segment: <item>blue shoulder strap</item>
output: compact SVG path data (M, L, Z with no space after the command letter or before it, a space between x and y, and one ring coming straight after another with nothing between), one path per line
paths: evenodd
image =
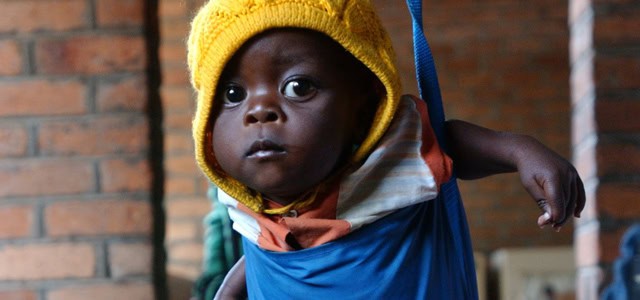
M440 146L445 148L444 131L444 112L438 80L434 62L430 48L424 34L422 18L422 0L407 0L407 4L412 17L414 52L414 58L419 91L421 98L426 101L429 112L429 117Z
M457 299L477 299L477 287L472 245L465 212L455 176L453 176L450 181L442 185L439 195L434 204L436 222L434 234L444 236L447 241L436 247L434 255L439 256L442 262L446 262L448 270L441 270L440 272L448 273L450 279L463 281L458 285L464 290L450 296ZM415 63L418 85L421 98L425 100L428 108L430 121L440 146L447 151L444 131L444 109L435 66L431 51L424 34L422 18L422 0L406 0L412 19Z

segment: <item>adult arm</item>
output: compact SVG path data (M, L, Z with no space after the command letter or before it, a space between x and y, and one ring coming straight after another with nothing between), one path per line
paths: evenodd
M505 132L495 131L466 122L458 120L450 120L445 123L448 151L454 162L454 169L458 177L462 179L475 179L501 173L518 172L522 183L544 213L538 219L538 226L551 225L558 230L572 215L579 217L585 203L585 194L583 184L577 172L571 163L530 136Z
M230 270L227 274L223 282L217 292L214 298L216 300L246 299L247 295L245 275L245 258L243 255L234 266Z

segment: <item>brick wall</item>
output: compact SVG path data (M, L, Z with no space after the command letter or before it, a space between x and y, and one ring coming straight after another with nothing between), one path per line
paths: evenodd
M203 218L211 209L211 204L206 197L207 181L196 166L191 133L191 121L195 108L195 95L189 83L189 76L186 64L186 41L192 17L204 1L200 0L159 0L160 35L159 54L161 65L162 85L160 91L164 113L163 129L164 133L165 200L166 220L166 230L167 268L170 299L185 299L189 297L192 284L202 270L203 244Z
M566 158L570 158L570 114L567 9L566 5L557 1L441 1L427 0L423 3L425 28L436 62L447 117L461 119L494 129L524 133L534 136ZM539 211L520 183L518 175L510 174L474 181L461 181L460 185L469 221L474 246L478 251L488 252L501 247L511 247L571 244L572 226L568 223L560 233L540 230L536 224ZM415 94L410 18L403 1L380 1L375 1L394 41L406 90Z
M194 94L189 86L184 47L191 17L204 0L59 0L3 0L0 12L0 206L0 299L149 299L164 296L162 244L163 225L166 219L167 272L171 299L185 299L202 265L202 217L211 209L205 196L207 185L194 164L190 127ZM570 120L567 6L556 1L426 1L424 5L427 33L435 54L448 116L472 121L495 129L521 132L533 135L568 158L570 154L569 124ZM621 0L609 5L604 1L572 0L572 81L574 154L587 185L590 203L578 233L580 249L601 249L594 254L582 251L581 277L599 283L598 271L607 269L617 253L617 241L625 225L640 214L631 203L637 192L638 124L629 117L637 108L638 56L637 5L631 0ZM500 247L560 244L570 244L573 230L569 225L559 234L536 229L535 222L538 211L514 175L461 183L475 247L486 252ZM394 40L407 92L415 93L410 24L403 1L375 1ZM159 211L162 198L166 216ZM606 198L620 201L595 201Z
M145 41L144 0L68 0L52 1L30 0L4 0L0 5L0 128L0 299L153 299L154 291L152 261L154 257L153 244L154 208L152 204L153 168L149 161L151 124L147 115L148 97L146 64L149 57Z
M573 115L573 134L574 156L579 169L584 175L588 201L582 220L578 221L574 244L577 250L578 280L578 298L583 299L596 299L604 286L610 282L612 275L612 263L619 254L619 240L624 231L634 222L640 221L640 207L637 202L640 191L640 122L636 116L640 109L640 51L640 2L629 0L616 1L584 0L571 0L570 4L571 52L572 71L571 76Z

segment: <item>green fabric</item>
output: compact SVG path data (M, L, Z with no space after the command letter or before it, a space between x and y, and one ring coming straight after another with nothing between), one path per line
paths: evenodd
M239 236L232 228L232 224L226 207L218 202L217 192L218 188L211 184L208 191L208 197L212 203L213 209L204 219L205 232L204 239L204 249L203 272L199 278L195 282L192 293L196 299L209 300L213 299L225 276L242 255L241 241Z

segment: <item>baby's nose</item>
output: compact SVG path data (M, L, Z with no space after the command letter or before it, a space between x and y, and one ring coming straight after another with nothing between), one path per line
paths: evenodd
M282 117L282 113L280 109L271 105L261 104L257 104L250 108L247 112L245 116L245 124L265 123L281 121Z

